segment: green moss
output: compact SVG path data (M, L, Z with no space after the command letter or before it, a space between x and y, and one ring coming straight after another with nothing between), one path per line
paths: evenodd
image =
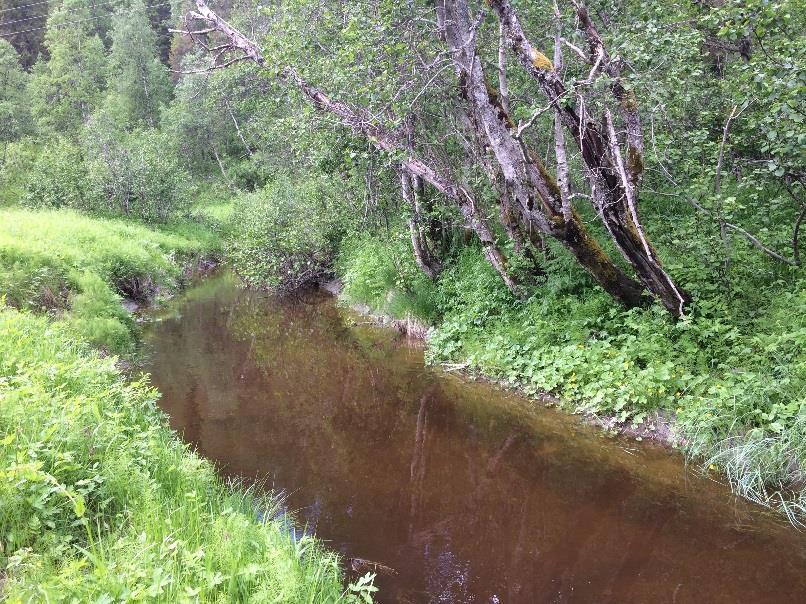
M620 101L623 108L629 111L637 111L638 105L636 97L633 91L629 90L624 93Z
M644 169L644 165L642 155L636 148L630 145L627 150L627 166L630 172L634 174L641 174Z

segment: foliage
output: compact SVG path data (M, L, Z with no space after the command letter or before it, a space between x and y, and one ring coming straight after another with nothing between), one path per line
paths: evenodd
M47 16L48 10L48 3L44 2L35 4L24 0L0 0L0 34L13 45L19 56L19 61L26 70L30 69L37 59L45 33L45 29L35 28L19 28L20 19L28 19L33 22L37 22ZM21 29L29 30L24 33L20 32ZM7 35L12 32L19 32L14 35Z
M129 382L114 366L114 359L101 359L52 322L6 308L0 311L0 531L4 598L14 601L46 600L50 602L146 600L156 602L238 601L263 602L358 602L368 586L356 585L354 593L343 595L338 560L310 537L289 530L289 521L278 513L278 501L224 484L211 464L190 451L167 426L167 421L156 406L157 393L143 378Z
M182 215L189 206L187 175L179 165L176 155L165 152L171 147L166 135L154 130L140 130L129 133L119 131L106 120L109 114L101 113L86 127L83 144L78 144L65 139L57 139L37 157L27 181L27 189L23 203L30 208L52 208L67 207L95 214L128 216L148 222L163 223Z
M104 116L100 115L87 129L85 136L89 159L87 163L89 197L84 209L97 213L128 216L149 222L165 222L182 214L189 207L188 174L181 168L177 155L171 152L171 144L166 135L156 130L139 130L129 133L123 133L104 125Z
M0 38L0 142L3 146L2 155L0 159L0 166L5 165L8 144L18 138L28 129L30 118L30 113L25 91L27 85L28 75L21 68L16 52L9 42L4 39Z
M118 10L113 20L112 45L109 57L109 74L111 86L113 90L111 97L112 113L127 126L149 126L153 128L158 122L161 109L166 102L170 91L167 70L161 63L157 55L157 37L150 25L145 6L141 0L136 0Z
M135 325L121 306L121 296L133 297L141 302L146 301L160 289L175 287L182 277L182 262L190 262L194 257L215 253L217 243L213 235L196 225L163 227L161 231L113 220L91 219L66 210L33 212L20 210L0 210L0 294L8 305L20 308L56 313L67 322L68 328L95 344L117 352L131 347Z
M342 296L346 301L368 305L372 311L400 318L412 317L429 322L436 318L436 290L433 283L418 269L411 252L408 234L399 228L384 238L377 236L356 236L343 242L337 266L337 272L344 285Z
M227 259L243 279L253 286L278 290L292 290L325 279L330 271L336 243L348 220L343 207L339 202L339 192L332 182L322 176L312 175L306 177L278 178L258 192L242 194L236 201L229 229L231 236L226 245Z
M639 212L664 268L694 299L685 319L674 323L655 307L627 310L615 306L561 245L533 245L536 263L513 252L519 246L499 219L500 180L486 145L476 142L431 2L354 3L302 0L278 7L247 2L223 3L224 17L263 45L267 69L241 61L227 68L177 77L172 86L157 58L166 34L152 30L157 11L137 0L110 19L116 6L61 0L49 12L43 54L28 76L7 44L0 42L0 100L0 134L4 143L0 203L67 209L164 223L189 214L225 238L229 260L248 284L276 289L295 288L337 274L345 280L345 298L398 317L414 316L434 324L431 360L456 362L534 392L553 391L573 410L604 414L637 424L660 415L676 424L687 451L720 468L740 493L763 502L802 502L804 406L803 270L770 260L761 244L797 265L796 226L804 216L804 12L795 0L730 0L709 3L591 0L587 3L611 56L624 66L624 82L638 103L646 148ZM115 297L176 280L175 263L163 257L179 242L158 243L165 231L123 231L120 222L102 221L119 235L106 243L116 252L66 249L83 240L75 232L46 244L57 214L12 214L25 228L4 225L0 282L14 306L69 311L73 327L93 340L120 347L130 329ZM472 193L479 213L494 225L493 239L507 254L510 273L521 278L523 299L512 298L480 253L460 212L431 186L421 193L418 227L446 270L435 284L418 271L404 225L413 211L402 199L396 172L404 155L383 152L313 108L274 71L287 63L330 96L358 109L366 119L394 130L411 126L412 155L423 158ZM521 138L554 174L552 113L534 81L509 53L502 73L486 66L498 63L498 25L494 12L473 1L474 40L492 92L508 77L510 116L524 127ZM589 47L568 2L559 3L566 42L563 73L593 116L612 98L613 82L569 49ZM567 137L574 209L590 235L603 239L606 253L619 256L587 198L590 192L572 139ZM512 2L534 47L550 56L556 24L554 15L538 3ZM211 58L186 38L175 37L170 56L172 68L203 72ZM38 41L14 37L25 67L32 64ZM86 220L66 210L64 230ZM102 263L119 252L120 275ZM147 242L143 258L126 238ZM31 120L39 136L27 139ZM753 247L740 228L760 242ZM184 8L174 5L174 22Z
M52 141L51 145L39 154L34 163L27 183L27 188L23 202L29 208L54 208L65 207L79 209L87 209L92 206L89 199L88 174L83 149L74 143L61 137Z
M570 294L555 271L531 298L517 303L507 293L478 255L464 254L439 282L444 317L429 341L429 359L433 362L453 362L516 386L533 395L549 391L560 396L561 405L576 412L615 417L618 421L657 427L657 422L673 423L682 448L709 466L721 468L738 493L765 504L782 507L795 519L804 519L806 496L803 487L806 404L806 366L801 352L806 344L806 298L803 278L794 275L785 281L773 280L748 285L747 292L735 292L731 307L711 292L704 292L692 313L684 321L672 322L660 308L626 310L615 306L602 291ZM754 272L761 275L769 261L755 260ZM734 288L747 281L742 275L732 284Z
M62 26L61 24L90 18L87 6L73 2L63 2L49 15L45 43L49 56L47 61L40 59L34 67L30 90L33 116L41 133L45 135L75 135L101 101L107 74L105 49L100 37L91 33L90 22L84 21L76 26Z

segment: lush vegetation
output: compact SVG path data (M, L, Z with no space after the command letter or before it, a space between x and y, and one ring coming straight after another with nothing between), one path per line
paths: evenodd
M222 255L221 237L233 207L229 183L193 182L171 127L159 127L173 87L159 56L158 39L142 3L134 3L104 19L85 3L65 2L50 11L42 61L21 58L31 71L23 70L12 45L0 38L0 112L2 147L0 174L0 564L2 599L10 601L198 601L303 602L371 601L371 579L346 588L339 558L294 528L277 500L263 489L224 483L211 463L199 458L171 431L156 404L159 395L144 378L131 378L116 368L117 356L134 353L140 327L122 301L147 305L175 292L199 267ZM3 6L2 18L26 19L29 15ZM85 20L77 27L62 27L78 17Z
M155 228L120 220L89 217L70 211L30 211L22 209L0 209L0 290L7 306L48 313L64 321L77 336L117 353L130 350L136 330L135 322L121 304L122 296L141 304L149 302L162 291L167 293L175 289L197 262L216 254L219 244L216 236L198 223L181 223Z
M19 331L52 330L118 352L129 350L137 328L120 306L121 295L144 300L181 281L183 264L221 249L236 271L251 285L285 291L340 277L345 299L400 318L413 316L433 326L427 357L505 381L532 395L552 392L568 410L600 415L672 434L684 450L751 500L783 509L795 523L806 519L806 292L799 241L804 218L805 14L796 0L654 3L627 1L558 2L557 12L520 0L355 3L297 0L267 7L247 0L221 1L210 7L248 36L237 37L213 15L183 21L191 2L149 6L140 0L95 4L65 0L35 6L0 0L0 292L5 298L4 325ZM33 383L41 395L41 430L78 430L50 453L48 437L30 436L27 451L51 457L30 471L30 482L50 493L40 520L51 532L9 524L16 540L0 554L18 593L37 582L69 594L90 567L98 581L111 581L121 563L153 570L161 594L189 596L211 570L204 597L246 597L273 583L264 556L297 549L270 524L243 578L209 553L158 563L161 552L203 551L218 523L188 524L181 536L164 527L184 510L241 510L225 515L245 531L251 499L223 489L207 467L170 440L156 413L133 401L153 398L145 386L126 383L78 344L67 347L76 368L52 370L70 401L59 413L44 393L58 385L44 367L47 349L21 338L19 355L39 362L6 361L8 401ZM98 494L115 480L79 438L81 420L107 404L131 441L131 460L149 486L140 500ZM194 463L200 500L179 506L172 476L153 447L164 438L177 467ZM332 584L333 564L295 555L288 585ZM10 423L5 452L22 445ZM173 564L191 569L162 585ZM47 312L59 327L30 316L29 311ZM133 425L149 426L146 436L128 435ZM198 31L192 36L170 33L168 27ZM155 534L141 531L152 513Z
M722 473L741 495L785 510L793 520L803 519L806 418L804 356L804 283L797 240L803 213L803 76L804 46L791 36L802 19L793 3L722 3L716 6L591 3L609 51L630 61L628 73L610 72L584 93L590 106L604 107L614 78L633 90L643 125L641 219L666 273L688 300L682 318L676 318L660 293L652 304L619 305L597 275L569 255L563 237L520 235L502 211L502 174L477 157L502 158L472 139L486 136L465 119L454 93L456 71L420 58L439 51L439 34L413 24L430 10L426 6L390 7L372 15L358 6L321 13L302 1L279 17L265 12L263 51L277 64L304 65L302 76L356 111L350 115L313 97L303 88L284 87L245 64L203 76L187 75L178 89L174 108L186 107L176 124L186 148L197 149L200 114L218 126L207 146L227 150L218 168L241 193L231 228L230 261L250 283L275 288L296 287L335 274L344 281L343 298L400 318L412 316L434 325L427 356L434 362L448 362L520 387L530 394L554 393L568 410L601 415L674 435L676 442L707 468ZM527 131L523 137L560 177L565 167L574 210L617 269L629 273L633 257L618 258L623 241L611 235L618 221L601 222L601 208L586 201L586 178L566 133L570 159L554 156L554 142L528 132L553 132L552 117L527 73L515 64L504 64L507 88L503 88L500 61L487 82L508 96L510 118ZM405 128L415 154L437 171L467 187L487 216L467 217L446 192L405 163L405 153L378 151L377 144L395 146L382 130L364 131L365 106L385 129ZM551 48L557 21L516 2L519 18L534 45ZM477 51L495 64L498 38L493 15L482 20ZM591 66L579 65L566 43L565 79L587 76ZM561 19L560 26L571 43L584 48L585 34ZM228 12L234 24L254 22L255 14L247 5ZM181 63L196 70L208 63L187 46ZM488 260L497 247L514 288ZM293 36L329 50L326 61L311 61L311 48ZM477 227L480 219L494 222L492 242ZM352 131L330 129L331 111ZM300 115L295 107L308 100L313 110ZM280 176L290 169L301 175L292 182ZM413 179L401 189L399 170ZM293 139L293 153L277 143Z
M337 557L323 551L311 537L295 534L279 511L276 501L264 495L223 484L211 464L192 453L169 428L155 402L159 394L143 380L129 381L115 366L113 358L100 358L57 323L6 307L0 310L0 475L0 533L3 545L3 599L12 602L140 601L165 602L232 601L267 602L334 602L342 600L341 575Z

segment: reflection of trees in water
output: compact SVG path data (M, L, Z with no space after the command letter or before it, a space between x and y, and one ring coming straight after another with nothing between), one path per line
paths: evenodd
M208 455L242 476L273 476L276 486L287 489L290 508L303 508L303 520L316 521L318 533L349 554L398 569L399 577L379 579L390 601L398 594L411 600L488 601L494 594L503 602L564 601L569 593L582 600L617 601L648 599L668 587L669 594L683 581L679 596L755 596L763 584L736 575L736 568L747 564L792 585L792 572L765 548L725 550L718 522L700 510L680 522L681 501L648 479L639 481L614 461L612 450L565 432L535 429L529 418L497 403L493 390L437 378L383 332L347 329L332 303L313 300L286 304L247 293L196 299L184 307L181 319L161 323L152 369L174 421ZM715 590L703 589L703 576Z
M426 469L425 447L425 443L427 424L427 407L431 394L430 392L425 392L420 399L420 405L417 416L414 446L410 468L411 486L411 502L410 513L409 534L411 539L414 529L414 521L417 515L422 498L423 483Z

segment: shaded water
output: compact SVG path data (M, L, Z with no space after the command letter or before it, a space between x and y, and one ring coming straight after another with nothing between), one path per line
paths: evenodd
M686 472L680 458L654 447L608 438L570 417L550 410L530 410L527 402L485 384L470 383L422 365L422 349L406 345L387 330L359 326L327 296L315 293L290 303L238 289L228 275L218 275L189 290L149 327L150 370L173 426L227 474L261 478L287 494L287 506L322 539L346 556L372 560L397 570L394 576L379 576L380 602L616 602L801 602L806 600L806 535L761 517L758 511L733 500L725 488Z

